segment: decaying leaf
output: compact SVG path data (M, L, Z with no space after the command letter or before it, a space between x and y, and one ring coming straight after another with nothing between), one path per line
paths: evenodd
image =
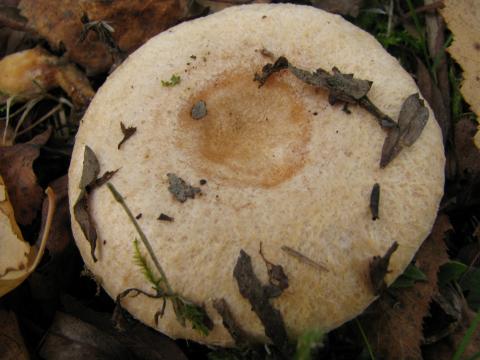
M120 124L123 137L121 141L120 141L118 145L118 149L120 149L120 148L124 142L128 140L130 137L134 135L137 129L136 127L127 127L121 122Z
M365 0L311 0L312 5L326 11L343 15L347 15L355 17L358 16L361 7Z
M39 47L26 50L6 56L0 62L0 99L3 103L8 97L14 97L18 100L25 101L33 98L55 87L61 87L67 94L78 108L86 107L95 93L85 75L72 64L68 64L63 60L50 54L45 50Z
M370 208L372 216L372 220L376 220L379 219L379 211L380 191L380 185L377 183L375 183L372 189L370 199Z
M22 225L27 225L31 224L40 208L43 197L43 190L37 183L37 178L32 167L34 160L40 155L40 147L44 145L48 140L51 134L51 128L38 135L28 142L8 147L0 147L0 173L4 180L8 190L9 197L15 211L15 218L18 223Z
M90 187L96 182L100 170L100 166L96 156L92 149L85 145L82 174L79 187L81 191L77 200L73 208L75 219L79 224L85 237L91 246L91 254L94 261L97 261L95 254L97 235L95 225L89 211L89 195Z
M182 203L186 201L189 198L194 199L196 195L201 193L201 189L188 184L181 178L172 173L168 173L167 175L169 183L168 189L175 199Z
M437 219L431 234L423 244L416 255L416 265L426 276L429 281L418 282L412 287L397 289L389 289L377 302L372 305L370 313L372 317L365 324L369 324L366 330L369 341L372 346L377 357L387 359L422 359L420 347L423 340L423 319L427 315L431 298L437 291L437 273L441 265L448 261L448 257L444 240L444 235L451 227L447 216L441 214Z
M455 152L457 163L457 169L458 173L462 178L469 175L469 174L475 176L480 173L480 150L475 145L473 140L477 127L475 123L472 119L465 117L456 122L454 134Z
M398 123L398 127L390 129L383 145L380 166L382 168L386 167L400 152L405 147L411 146L420 136L428 120L429 114L428 110L425 106L423 100L419 98L419 94L417 93L409 96L403 103L399 116Z
M50 187L46 191L49 201L49 208L46 222L38 248L32 248L23 238L20 230L15 220L14 214L3 179L0 176L0 297L11 291L23 282L34 270L41 260L50 231L52 221L55 210L55 196Z
M478 25L480 22L480 3L476 0L444 0L444 8L439 11L444 18L454 38L453 42L447 50L463 69L463 80L460 91L475 113L480 117L480 99L478 95L478 90L480 86L480 29Z
M254 75L254 80L259 82L259 87L263 86L271 75L284 69L288 69L296 77L300 80L315 87L323 88L329 92L329 101L331 105L340 100L346 104L357 104L362 107L374 116L383 128L396 128L397 124L387 115L385 114L372 103L367 96L372 85L371 81L354 78L353 74L345 74L335 67L332 70L332 74L320 68L313 72L301 69L288 62L286 58L282 56L277 59L273 64L266 64L262 69L262 73Z
M0 357L5 360L26 360L31 359L29 355L22 336L15 313L4 310L0 310Z
M264 261L266 265L269 278L269 284L278 288L282 291L289 287L288 279L281 265L277 265L272 263L266 259L263 253L262 247L262 243L260 243L259 253Z
M28 18L28 25L49 42L52 47L57 50L64 48L68 58L84 67L89 75L97 74L108 70L116 60L109 44L102 41L97 32L89 31L84 41L80 41L84 25L81 20L86 16L90 22L107 22L113 30L112 37L119 49L128 55L150 38L176 23L187 14L187 0L140 1L118 0L114 2L99 0L89 1L65 0L61 2L49 0L22 0L19 5L22 15Z
M213 302L213 306L220 315L222 319L222 323L234 340L237 347L240 347L247 344L248 342L247 336L243 330L238 324L230 310L229 306L225 299L221 298L222 299L215 299Z
M370 280L374 294L378 295L385 290L387 286L384 279L388 272L388 268L390 259L393 254L398 248L399 244L395 241L387 251L384 256L374 256L370 262L369 267L369 274Z
M239 289L241 295L250 302L252 309L261 321L265 329L265 333L277 347L287 354L292 353L289 346L288 339L282 315L270 302L270 299L281 294L278 288L271 285L263 285L255 274L252 266L251 257L245 251L241 250L233 274L237 282Z

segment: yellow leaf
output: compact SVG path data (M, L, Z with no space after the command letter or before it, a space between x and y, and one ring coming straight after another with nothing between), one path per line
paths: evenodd
M8 198L7 190L1 176L0 177L0 297L11 291L23 282L34 270L40 261L44 251L50 228L55 206L55 195L49 187L46 192L48 196L49 206L46 224L38 250L25 241L17 224L14 217L14 210Z
M445 7L440 11L445 20L454 37L454 41L447 50L456 61L463 69L463 79L460 90L463 95L466 102L470 105L473 112L480 117L480 98L479 94L480 86L480 1L476 0L444 0ZM475 139L476 146L480 148L480 134L477 132Z

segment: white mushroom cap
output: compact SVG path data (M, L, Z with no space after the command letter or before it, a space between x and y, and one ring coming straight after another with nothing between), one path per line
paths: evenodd
M383 170L379 166L381 152L386 133L369 113L357 106L350 106L351 115L342 111L342 105L330 106L326 92L304 84L287 71L274 74L261 89L252 77L270 60L260 53L261 48L286 57L291 63L304 69L330 69L334 66L359 78L374 81L368 96L373 103L396 120L403 102L409 95L419 91L412 79L372 36L337 16L310 7L290 5L252 5L232 7L219 13L179 25L155 37L134 53L112 74L96 95L82 122L77 137L69 173L69 194L72 206L78 197L85 145L91 147L100 161L101 172L120 169L111 180L135 215L141 213L139 224L150 240L174 290L189 299L205 306L215 325L208 337L178 323L170 305L156 328L153 319L162 301L141 296L123 300L124 307L136 318L174 338L187 338L205 343L231 346L233 341L212 305L213 299L225 297L238 324L253 337L267 342L263 327L247 300L240 295L233 271L241 248L251 256L255 272L265 285L268 281L265 263L259 255L260 242L267 260L283 267L291 285L271 303L282 313L288 334L293 338L310 328L333 329L362 312L375 298L368 280L369 262L374 255L383 255L395 240L400 246L392 257L387 278L388 284L402 273L431 229L443 191L444 177L444 156L441 133L431 111L427 125L417 142L404 150ZM94 191L90 199L90 210L98 231L97 262L93 263L89 245L76 221L72 218L74 236L85 262L113 298L127 288L136 287L149 291L151 287L133 260L133 240L138 237L133 225L105 186ZM167 173L174 173L195 186L203 178L202 195L180 204L168 190ZM370 195L374 183L381 184L380 219L373 222L369 207ZM328 273L305 264L280 249L287 245L328 268ZM120 122L137 128L136 133L117 150L121 137ZM199 120L191 119L191 109L200 100L206 101L207 115ZM175 73L181 77L180 84L168 88L161 85ZM161 212L175 218L174 223L156 220Z

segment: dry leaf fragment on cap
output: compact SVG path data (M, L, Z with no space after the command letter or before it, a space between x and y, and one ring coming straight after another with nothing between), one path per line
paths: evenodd
M46 223L39 243L38 248L31 247L24 239L14 217L13 209L8 197L7 190L2 178L0 176L0 282L0 297L11 291L23 282L35 269L41 260L50 231L52 221L55 210L55 196L50 187L46 191L49 201L49 205Z
M375 220L379 219L379 211L380 191L380 185L377 183L375 183L372 189L370 199L370 211L371 209L372 220Z
M241 250L235 266L233 274L237 282L239 290L242 296L250 302L252 309L261 321L265 329L265 333L278 348L288 352L288 339L282 315L279 310L275 309L270 302L271 296L279 296L282 292L278 287L270 285L263 286L254 272L252 265L251 258L245 251Z
M393 254L398 248L399 244L395 241L383 256L374 256L370 262L369 267L369 274L370 280L374 294L377 295L384 291L387 287L387 284L385 282L385 276L387 276L390 259Z
M48 140L52 132L51 127L44 132L36 136L28 142L7 147L0 147L0 174L2 175L8 190L10 200L15 211L15 218L18 223L22 225L28 225L33 222L41 205L43 197L43 191L37 182L37 178L33 170L33 163L40 153L40 149Z
M222 319L223 326L225 327L235 341L235 346L239 347L248 343L248 340L246 335L242 328L239 326L233 315L227 302L224 298L213 300L213 305L214 309L218 312Z
M167 174L169 185L168 189L173 196L174 196L176 200L182 203L186 201L189 198L194 199L196 195L201 193L201 189L188 184L186 181L172 173Z
M259 87L263 86L270 76L284 69L288 69L295 77L304 82L315 87L326 89L329 93L329 101L333 106L337 101L341 101L347 104L357 104L373 115L383 128L394 128L398 126L389 116L385 114L371 102L367 95L373 83L369 80L355 79L353 74L345 74L335 67L332 68L332 74L320 68L313 72L308 71L297 67L290 63L285 57L281 56L272 64L266 64L262 69L261 74L255 74L254 80L259 82ZM345 106L344 111L349 111Z
M79 185L80 193L73 207L74 215L76 220L79 224L82 231L85 237L90 244L92 258L96 263L97 259L95 253L97 238L97 233L94 220L91 216L89 209L89 198L92 191L96 188L108 182L111 178L118 170L105 172L101 177L98 177L100 170L100 166L97 157L91 148L86 145L84 151L82 174Z
M120 149L123 143L127 141L130 137L134 135L137 129L136 127L126 127L123 122L120 122L120 125L123 136L122 140L120 141L118 145L118 149Z
M50 54L45 50L39 47L26 50L6 56L0 62L0 92L2 101L9 97L14 97L18 100L25 101L33 98L53 88L60 87L66 92L76 106L80 108L86 107L95 93L90 84L86 76L72 64L68 63L64 60Z
M400 152L403 148L411 146L420 136L428 120L429 112L425 106L423 100L419 98L419 94L417 93L409 96L404 102L401 109L398 120L398 127L390 129L388 133L382 148L380 167L383 168L387 166Z

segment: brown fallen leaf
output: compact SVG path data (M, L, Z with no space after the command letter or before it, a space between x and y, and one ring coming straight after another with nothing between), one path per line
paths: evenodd
M37 178L32 167L34 161L39 155L40 149L48 140L52 131L50 127L44 132L38 135L28 142L8 147L0 147L0 172L5 182L11 202L15 211L15 217L17 222L22 225L27 225L31 224L40 208L43 197L43 191L37 182Z
M47 51L39 47L26 50L6 56L0 62L0 101L4 102L8 97L13 97L17 100L24 101L29 100L55 87L61 87L67 94L78 108L86 107L95 93L85 75L72 64L65 63L65 61L48 53Z
M208 8L210 14L220 11L228 7L239 5L249 4L266 3L270 3L272 0L196 0L195 2L205 8Z
M112 37L121 52L128 54L135 50L147 40L158 33L179 22L187 13L187 0L140 1L124 0L118 0L114 2L98 0L90 1L65 0L61 2L53 0L22 0L19 5L22 15L28 18L28 25L49 42L54 49L59 50L63 47L68 58L85 68L88 75L92 75L108 71L113 64L117 61L116 54L107 43L103 42L98 33L94 31L89 31L84 41L81 41L82 32L84 25L81 20L86 16L90 23L105 21L113 30Z
M330 12L343 15L347 15L357 17L359 13L360 9L364 2L364 0L310 0L311 4L314 6L324 10Z
M19 327L15 313L5 310L0 310L0 357L4 360L28 360L30 357L27 350L22 336Z
M461 177L463 177L469 174L473 175L480 174L480 151L474 144L473 138L477 130L477 126L473 120L469 118L461 118L455 125L454 144L455 142L455 152L457 163L458 172Z
M376 356L387 359L422 359L420 346L423 340L423 319L427 314L432 296L438 291L437 284L437 275L440 265L448 261L448 257L443 239L444 235L451 227L447 216L441 214L436 221L431 234L423 244L416 255L416 266L426 275L428 282L417 282L413 287L398 289L389 289L372 307L372 317L366 330L368 339L374 350Z

